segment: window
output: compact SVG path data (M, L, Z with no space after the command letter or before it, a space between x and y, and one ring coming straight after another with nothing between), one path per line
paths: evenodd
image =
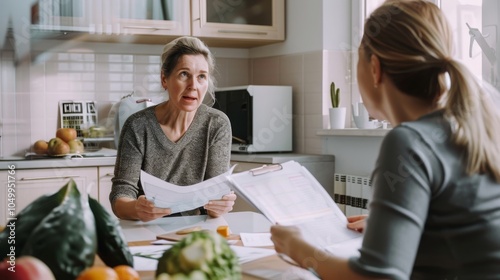
M490 83L500 90L500 85L498 80L499 64L496 58L498 52L499 30L500 19L498 17L500 10L500 3L496 0L433 0L444 12L453 29L454 43L454 52L453 57L466 64L473 73L479 78ZM364 18L368 17L370 13L386 0L364 0L361 6L362 13Z

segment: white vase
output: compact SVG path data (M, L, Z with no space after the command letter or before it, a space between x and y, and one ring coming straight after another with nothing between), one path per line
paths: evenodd
M357 128L362 129L372 129L377 128L374 121L370 121L369 116L369 114L366 108L362 102L359 102L355 104L352 104L352 112L353 118Z
M345 127L346 112L346 108L344 107L338 107L336 108L329 108L330 128L333 129L344 129Z

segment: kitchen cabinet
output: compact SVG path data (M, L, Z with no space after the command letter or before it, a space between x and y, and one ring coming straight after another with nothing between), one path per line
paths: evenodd
M81 194L89 193L91 197L98 198L97 171L96 167L80 167L78 168L56 168L34 169L10 169L16 172L13 174L9 174L9 170L0 170L0 186L2 186L0 197L2 201L2 205L7 205L6 201L8 196L8 186L15 190L15 198L14 205L16 214L40 196L57 192L62 187L72 178L76 183ZM8 210L5 206L0 209L0 224L6 224L8 218L12 218L8 214Z
M62 1L56 0L39 0L32 8L32 39L77 39L81 41L128 42L154 44L163 44L176 37L188 35L200 37L211 47L253 47L283 41L285 37L285 0L115 0L111 1L89 0Z
M189 10L190 6L189 0L122 0L118 1L82 0L70 1L48 0L40 0L32 7L32 29L36 31L60 31L66 34L74 31L83 35L87 34L108 35L149 35L178 36L190 34ZM103 36L100 36L99 40L103 40Z
M111 191L112 184L111 179L114 175L114 166L100 166L102 167L98 167L99 189L98 187L99 197L99 201L101 204L108 212L114 216L109 199L109 195Z
M191 35L203 38L209 41L214 38L221 40L245 41L276 42L285 40L285 5L284 0L193 0L191 10Z
M39 30L54 30L77 31L86 31L93 16L91 1L87 2L88 1L79 0L71 1L39 0L32 6L31 13L31 18L32 28Z
M168 35L172 36L190 35L189 17L190 7L189 0L150 0L146 1L142 0L126 0L114 3L111 9L111 1L103 1L103 13L111 12L111 22L107 21L103 23L105 34L113 33L127 35ZM104 15L103 19L107 18Z

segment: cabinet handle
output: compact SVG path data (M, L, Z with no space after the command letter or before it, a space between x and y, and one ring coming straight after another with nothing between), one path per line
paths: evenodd
M124 28L129 29L143 29L160 30L172 30L172 28L163 28L147 26L124 26Z
M74 175L68 175L66 176L60 176L42 177L34 177L22 178L19 180L24 181L43 180L56 179L76 178L78 178L82 176Z
M114 176L114 173L108 173L103 176L105 177L110 177Z
M256 31L245 31L227 30L218 30L219 33L229 33L244 34L261 35L268 35L268 32Z

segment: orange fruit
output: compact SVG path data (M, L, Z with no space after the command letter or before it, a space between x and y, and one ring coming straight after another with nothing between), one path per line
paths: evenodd
M230 235L230 231L229 226L225 225L221 225L223 226L218 226L217 229L217 234L218 232L221 236L225 237L229 237Z
M140 280L140 277L137 271L133 268L127 265L119 265L113 268L114 270L118 275L119 280Z
M119 280L118 275L112 268L104 266L94 266L89 268L88 268L83 271L79 275L76 280Z

